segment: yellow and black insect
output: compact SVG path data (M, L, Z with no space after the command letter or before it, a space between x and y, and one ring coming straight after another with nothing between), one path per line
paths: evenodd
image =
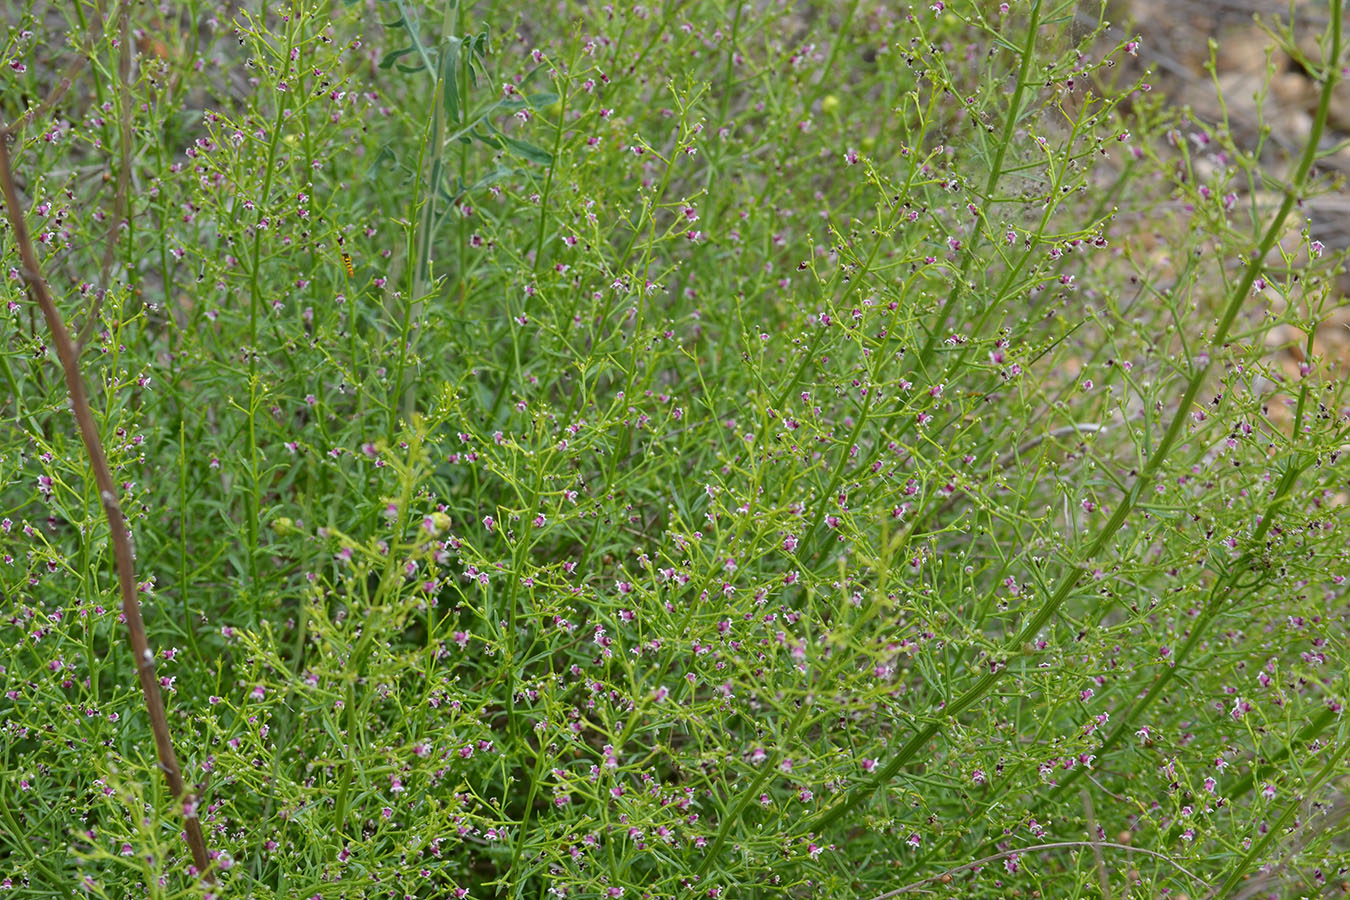
M343 251L339 251L339 255L344 269L345 269L348 279L354 277L354 268L351 255Z

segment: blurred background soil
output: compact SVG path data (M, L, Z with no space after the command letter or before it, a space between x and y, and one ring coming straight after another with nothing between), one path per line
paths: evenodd
M1308 66L1282 49L1271 33L1290 21L1290 3L1277 0L1109 0L1109 19L1142 40L1134 66L1173 105L1189 112L1195 123L1211 126L1226 120L1237 147L1250 152L1261 146L1261 165L1268 178L1256 205L1267 213L1281 201L1280 184L1288 177L1310 132L1320 88ZM1339 148L1314 166L1314 181L1320 174L1323 193L1309 198L1295 210L1282 244L1296 254L1303 226L1334 255L1350 246L1350 191L1345 187L1350 173L1350 77L1337 85L1321 144L1324 149ZM1335 289L1336 307L1318 330L1314 351L1336 361L1340 372L1350 365L1350 278L1342 268ZM1329 22L1329 3L1300 0L1293 5L1294 40L1303 57L1314 62L1323 55L1318 44ZM1269 342L1283 368L1296 370L1302 359L1303 335L1286 326L1272 331ZM1258 138L1263 124L1271 129L1263 146ZM1344 32L1350 38L1349 21Z

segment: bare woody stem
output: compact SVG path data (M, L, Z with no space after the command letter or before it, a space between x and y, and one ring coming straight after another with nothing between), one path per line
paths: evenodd
M165 710L156 675L153 651L149 647L138 599L131 534L120 506L117 491L88 401L78 363L78 353L44 280L18 197L8 143L13 130L0 127L0 189L20 257L20 270L29 294L42 311L63 369L72 409L93 471L100 499L108 523L128 636L151 723L159 763L174 798L181 802L186 837L198 874L211 881L210 862L196 809L196 797L186 790L169 732Z

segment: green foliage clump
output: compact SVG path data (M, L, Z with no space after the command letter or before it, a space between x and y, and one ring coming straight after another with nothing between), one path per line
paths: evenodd
M1271 31L1322 90L1310 137L1277 181L1261 167L1270 152L1168 107L1137 63L1138 41L1071 2L791 3L285 3L249 12L188 1L124 8L78 0L57 9L32 1L5 14L3 102L19 194L45 278L83 348L79 362L136 548L136 576L171 734L214 862L194 871L124 635L108 528L41 313L30 300L12 226L1 232L6 331L0 346L0 878L15 896L327 898L890 897L902 888L965 897L1314 896L1346 880L1345 779L1347 382L1319 340L1341 262L1300 219L1300 201L1328 185L1318 165L1332 95L1347 63L1337 0L1315 59L1286 27Z

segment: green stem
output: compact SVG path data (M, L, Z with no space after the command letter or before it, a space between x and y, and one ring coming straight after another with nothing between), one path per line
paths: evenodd
M371 611L358 640L344 667L347 680L346 710L347 714L346 756L335 806L335 820L338 830L346 828L347 797L353 776L355 759L360 749L357 709L356 683L376 635L384 632L383 623L376 612L385 606L385 598L392 589L399 567L400 560L406 558L399 551L402 544L392 540L379 583L366 606ZM399 540L406 534L409 523L409 511L417 479L417 467L425 437L420 423L414 423L407 444L406 466L401 473L401 488L398 503L398 514L393 533Z
M721 101L717 128L725 127L731 97L732 77L736 52L737 41L745 0L733 0L736 7L731 28Z
M984 198L992 198L1003 173L1004 158L1010 146L1021 108L1023 95L1026 89L1035 57L1035 43L1040 24L1041 2L1037 0L1032 6L1026 41L1022 49L1020 66L1016 83L983 193ZM958 276L953 280L947 297L940 308L937 321L919 356L917 365L920 372L926 370L946 322L965 284L977 248L984 233L982 229L974 228Z
M1306 798L1306 794L1291 801L1281 816L1243 858L1220 887L1213 892L1214 897L1235 897L1234 890L1243 879L1250 868L1261 856L1274 840L1284 835L1286 829L1299 812ZM1342 741L1338 749L1330 755L1326 762L1309 784L1307 793L1311 793L1331 778L1338 768L1341 761L1350 750L1350 741ZM1333 15L1339 17L1339 9ZM1339 6L1339 0L1332 5Z
M248 423L248 457L250 488L245 497L246 556L250 593L255 589L258 581L257 558L260 494L259 455L257 428L257 411L262 401L258 375L257 331L259 312L263 302L260 275L262 260L262 221L266 216L275 169L276 154L284 121L285 105L278 98L276 113L270 134L262 186L258 196L250 266L250 295L247 352L249 384ZM288 60L295 35L295 27L287 29L284 59Z
M738 822L741 814L751 801L756 798L761 787L776 769L783 755L783 748L791 745L793 738L811 705L805 696L799 699L799 709L778 744L778 748L761 765L760 770L753 781L742 793L733 810L723 814L717 836L706 852L697 873L701 878L716 861L719 853L726 841L734 824Z
M539 748L536 755L536 761L528 794L526 800L517 841L513 853L508 873L513 877L517 877L517 884L519 884L518 869L526 842L534 802L537 796L544 763L546 744L543 731L539 735Z
M1285 191L1284 200L1228 298L1224 311L1210 344L1215 347L1222 347L1234 322L1304 185L1315 159L1339 72L1337 67L1341 48L1341 11L1344 0L1333 0L1331 49L1318 109L1302 157ZM877 774L811 822L810 829L819 832L843 817L893 778L933 738L943 731L945 724L984 698L1009 670L1005 665L992 669L942 711L941 719L934 719L918 731ZM1124 524L1142 496L1146 496L1182 432L1195 398L1205 381L1212 363L1208 358L1191 376L1167 430L1132 486L1084 554L1084 560L1095 559ZM1006 654L1013 655L1055 615L1080 582L1086 567L1074 564L1052 596L1005 647ZM1009 118L1016 115L1017 94Z
M548 166L544 188L541 196L539 218L535 243L532 271L537 272L542 258L542 247L546 230L548 205L550 197L554 173L559 161L559 155L561 151L567 100L570 80L564 77L560 99L552 153L552 165Z

